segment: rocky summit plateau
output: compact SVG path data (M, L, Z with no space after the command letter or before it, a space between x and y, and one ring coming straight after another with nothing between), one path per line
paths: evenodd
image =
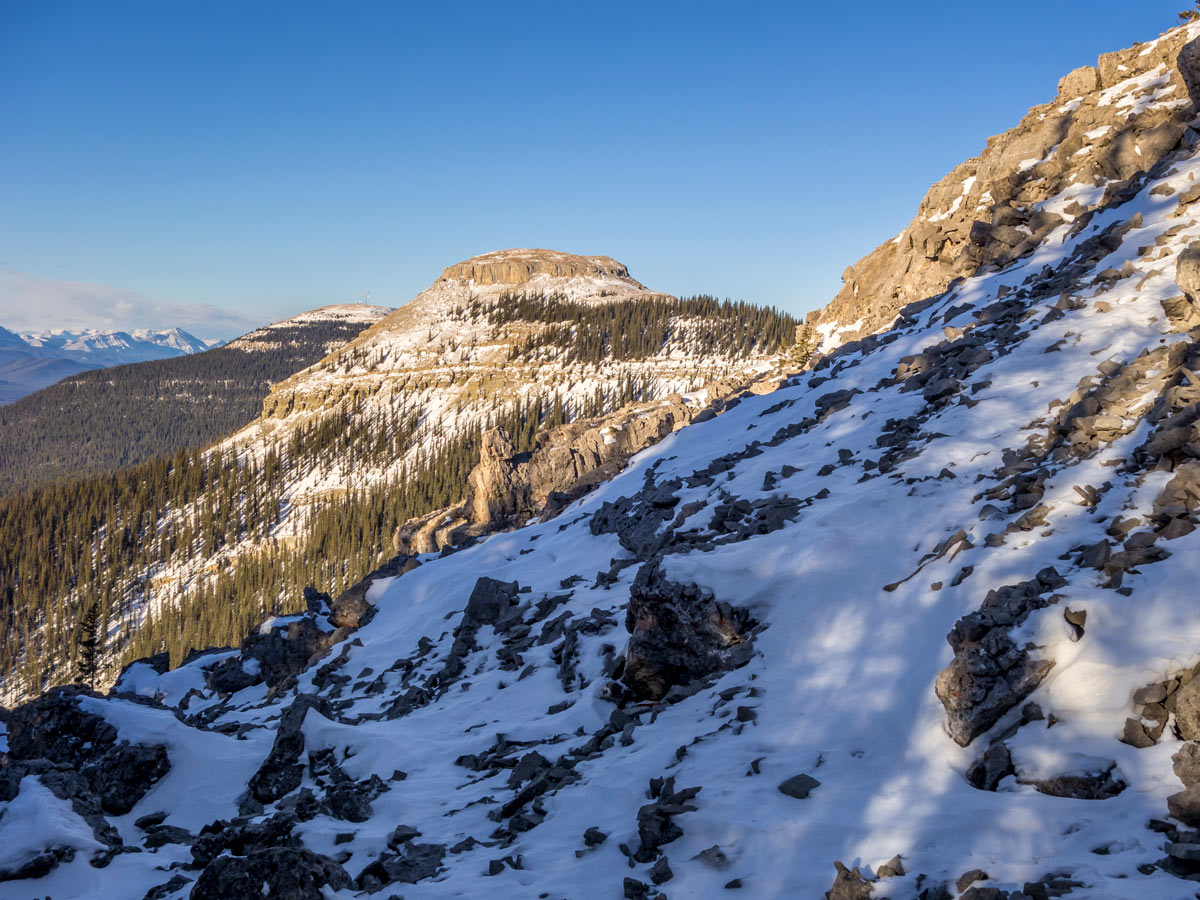
M493 252L450 267L424 292L270 390L259 418L166 475L155 505L113 505L163 549L129 556L119 601L94 596L115 628L108 644L54 641L82 603L76 587L20 618L30 645L62 658L47 671L10 660L0 777L0 898L130 897L136 900L327 900L369 897L660 898L795 897L835 900L1193 900L1200 891L1200 127L1200 23L1193 21L1066 75L1053 97L932 188L908 229L847 269L845 287L804 329L778 313L650 292L612 259L535 250ZM95 686L67 682L81 658ZM247 625L226 647L205 639Z

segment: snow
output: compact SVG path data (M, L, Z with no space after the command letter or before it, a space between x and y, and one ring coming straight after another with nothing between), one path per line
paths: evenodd
M104 849L104 845L95 839L90 826L75 813L69 801L59 799L34 776L26 776L21 779L17 796L4 806L0 818L0 871L16 870L51 848L67 848L88 853Z
M166 745L171 770L158 781L129 813L114 819L124 836L134 836L132 823L141 816L156 811L167 811L165 823L196 831L218 818L230 818L237 814L237 801L251 775L258 767L270 748L271 736L259 730L241 740L218 732L197 730L181 722L168 710L117 699L101 700L85 696L78 700L81 710L101 716L117 729L120 739L134 743Z

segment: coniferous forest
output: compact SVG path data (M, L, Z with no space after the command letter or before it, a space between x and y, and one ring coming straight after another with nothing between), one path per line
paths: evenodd
M106 473L181 450L204 447L255 419L272 384L320 360L332 348L352 338L367 326L365 322L322 320L259 331L236 346L221 347L198 354L89 371L66 379L0 409L0 494L88 474Z

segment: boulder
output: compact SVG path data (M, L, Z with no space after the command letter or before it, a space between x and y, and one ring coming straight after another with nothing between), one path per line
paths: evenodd
M1200 743L1189 741L1180 746L1179 750L1172 756L1174 772L1186 788L1194 787L1200 784Z
M1180 736L1187 741L1193 741L1200 740L1200 678L1193 678L1186 684L1181 686L1174 696L1176 721Z
M190 900L263 900L264 896L276 900L324 900L328 895L325 888L336 891L352 886L351 879L342 867L332 860L306 849L295 847L278 847L255 850L245 856L220 856L208 863L189 895Z
M1180 289L1191 298L1195 299L1200 296L1200 243L1194 243L1178 255L1176 262L1176 282Z
M1058 88L1058 100L1064 103L1094 92L1100 89L1100 74L1097 68L1093 66L1082 66L1070 72L1059 81Z
M117 729L100 716L81 710L78 701L81 696L99 696L90 691L70 686L50 690L38 698L12 711L8 724L9 758L15 760L35 760L40 758L71 766L84 778L106 812L121 814L128 812L170 768L170 762L164 745L133 744L119 739Z
M418 844L409 842L405 844L399 853L386 852L364 869L356 882L360 890L373 891L392 883L415 884L439 873L446 850L445 846L438 844Z
M313 709L330 720L334 717L328 700L317 695L300 694L282 714L271 751L260 767L251 778L248 786L250 794L258 801L264 803L274 802L299 787L303 773L303 766L299 760L305 744L301 728L308 712Z
M632 587L626 615L626 628L630 632L622 681L633 698L644 700L661 700L674 685L683 685L717 672L731 670L748 662L753 652L750 640L754 623L746 610L715 600L711 593L696 586L671 582L662 574L659 558L642 565Z
M803 773L790 777L778 786L778 790L787 796L797 799L806 799L815 788L820 786L820 782L811 776Z
M1168 797L1168 808L1171 816L1190 827L1200 827L1200 785L1195 785Z
M261 682L273 689L291 676L301 673L321 654L340 639L345 638L343 633L324 631L312 616L306 615L272 627L264 632L260 629L255 630L243 642L241 656L228 658L205 672L209 688L220 693L232 693Z
M835 862L836 874L832 887L824 895L827 900L870 900L872 889L872 885L857 868L848 869L841 861Z

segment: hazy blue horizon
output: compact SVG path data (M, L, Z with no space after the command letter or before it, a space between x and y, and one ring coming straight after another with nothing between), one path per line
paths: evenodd
M498 248L539 247L615 257L648 287L681 295L707 293L772 304L800 314L826 303L838 289L841 270L907 225L927 187L1054 92L1058 78L1071 69L1172 27L1184 0L1012 2L984 7L931 1L918 12L877 1L804 10L801 4L425 4L39 2L0 5L0 113L6 123L0 156L0 324L17 332L50 327L181 327L202 338L226 338L312 307L360 299L398 307L432 282L446 265Z

